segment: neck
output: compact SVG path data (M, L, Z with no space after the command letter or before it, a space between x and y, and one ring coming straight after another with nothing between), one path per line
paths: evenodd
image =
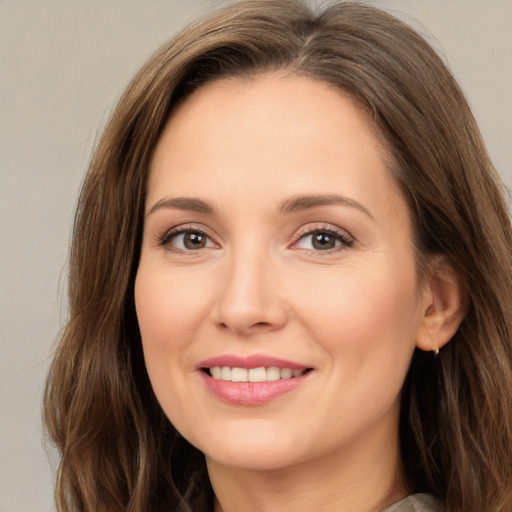
M407 494L407 488L401 477L399 457L398 439L382 443L382 439L366 440L348 448L332 452L316 459L297 463L290 467L265 470L234 467L216 462L207 458L208 470L215 496L214 512L232 512L242 510L249 512L300 512L314 510L326 512L377 512L397 501Z

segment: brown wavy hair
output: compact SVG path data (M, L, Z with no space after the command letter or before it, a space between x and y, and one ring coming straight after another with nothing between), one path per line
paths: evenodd
M402 469L412 491L430 492L451 512L511 512L512 506L512 236L510 218L500 180L491 163L466 100L445 65L424 39L402 22L376 8L351 2L334 4L317 13L296 0L248 0L230 4L184 30L161 49L142 67L122 96L96 148L80 195L71 246L69 278L69 319L65 327L50 370L44 400L44 418L49 435L61 453L55 493L59 512L207 511L211 506L212 495L202 454L183 439L166 418L156 400L145 369L133 298L133 286L139 258L147 175L151 155L173 107L204 83L224 77L250 78L264 72L278 70L327 82L353 96L371 115L377 131L392 155L389 167L408 202L413 220L419 270L431 254L444 254L456 267L468 294L468 312L455 336L437 357L416 351L403 390L400 430Z

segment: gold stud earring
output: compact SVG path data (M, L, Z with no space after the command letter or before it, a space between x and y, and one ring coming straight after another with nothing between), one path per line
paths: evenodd
M434 357L437 357L439 353L439 348L437 347L433 349L432 350L433 354L434 352Z

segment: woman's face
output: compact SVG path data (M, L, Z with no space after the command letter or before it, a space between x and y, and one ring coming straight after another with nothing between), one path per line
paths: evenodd
M338 455L383 450L396 457L400 392L422 323L426 300L418 283L408 210L384 163L385 154L364 112L348 97L323 82L292 76L264 75L250 81L230 80L216 81L200 88L173 113L157 146L149 177L142 252L136 280L135 298L146 364L154 391L166 415L185 438L219 464L256 469L275 469Z

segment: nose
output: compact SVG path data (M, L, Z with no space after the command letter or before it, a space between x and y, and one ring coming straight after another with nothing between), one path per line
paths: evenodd
M214 322L221 328L230 330L238 336L249 336L256 333L278 330L284 326L287 320L287 307L280 287L279 270L268 255L258 254L253 251L240 251L239 255L233 255L226 263L225 269L212 312Z

